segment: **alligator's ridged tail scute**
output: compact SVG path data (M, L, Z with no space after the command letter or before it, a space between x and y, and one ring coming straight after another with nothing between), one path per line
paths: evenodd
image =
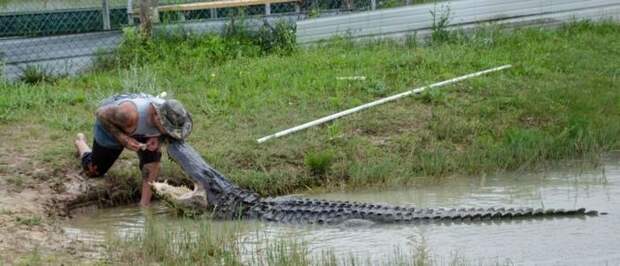
M322 224L336 224L353 219L361 219L381 223L411 223L437 221L451 222L493 220L503 220L515 218L543 217L553 217L598 215L597 211L588 211L584 208L576 209L545 209L521 208L419 208L404 206L341 201L334 201L303 199L302 198L272 201L266 200L254 207L253 211L257 212L262 219L270 221L297 223Z

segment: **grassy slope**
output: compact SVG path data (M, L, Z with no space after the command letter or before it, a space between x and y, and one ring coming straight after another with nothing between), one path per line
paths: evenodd
M2 146L4 155L0 157L5 166L13 154L22 150L35 166L48 169L49 177L39 174L39 178L62 177L64 171L77 168L70 139L81 130L92 136L93 111L98 100L112 93L126 91L158 92L164 90L181 100L194 115L195 129L189 140L214 166L241 184L265 194L286 193L312 186L346 183L352 186L414 182L416 176L437 176L455 173L476 173L531 166L537 162L594 153L618 147L620 135L620 45L620 27L616 24L578 24L557 31L521 30L509 34L490 29L482 30L471 38L453 37L449 42L423 47L390 43L354 44L342 40L297 51L289 56L243 56L252 48L240 50L233 59L214 51L210 40L155 45L157 60L139 67L121 68L58 81L52 84L0 86L0 130L11 143ZM507 63L515 65L513 69L464 82L416 97L408 98L348 117L333 123L260 145L253 143L256 138L347 108L410 88ZM17 169L0 165L0 175L28 182L33 175L28 169ZM137 175L135 167L117 166L111 172L116 175ZM366 75L367 81L338 81L337 76ZM165 175L178 175L178 168L166 166Z

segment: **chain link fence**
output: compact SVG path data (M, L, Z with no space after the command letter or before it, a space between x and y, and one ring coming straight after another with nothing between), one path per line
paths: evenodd
M120 28L139 23L138 11L142 0L0 0L0 67L3 67L0 76L10 80L18 79L26 72L42 72L49 75L61 75L77 73L88 67L97 54L108 53L119 44L121 37ZM288 16L296 20L312 17L326 16L426 2L432 0L293 0L255 1L250 5L244 0L218 0L210 2L211 7L188 8L182 4L206 3L204 0L150 0L157 3L161 10L158 17L159 23L213 22L216 26L233 16L241 16L249 18Z
M220 29L234 16L240 16L261 23L264 19L271 20L284 17L293 21L305 20L298 22L298 40L306 42L345 30L354 29L357 35L384 34L384 26L403 30L417 29L417 24L408 26L412 19L424 19L419 23L427 25L428 7L397 9L391 8L435 2L440 0L9 0L0 0L0 79L17 80L26 73L43 73L51 75L61 75L72 74L88 69L97 55L111 52L120 43L122 36L120 29L127 26L139 24L140 3L153 2L159 7L157 22L163 24L184 25L188 28L199 28L211 31ZM514 10L498 10L498 17L505 13L523 9L532 2L547 2L538 0L525 0L523 1L495 1L491 4L475 10L468 16L463 16L463 20L476 22L484 10L507 4L515 4ZM366 13L352 17L342 17L343 21L329 20L306 20L310 18L337 16L377 9L387 11ZM607 0L593 0L574 3L576 10L585 5L593 5ZM466 5L485 2L481 0L449 1ZM459 12L473 8L464 7ZM564 1L558 1L557 5L562 5ZM610 8L600 7L606 10ZM389 15L395 12L399 14Z
M10 80L18 79L26 72L43 72L50 75L73 74L85 69L91 63L94 56L101 53L108 53L120 43L121 34L119 30L126 26L139 24L138 12L141 0L0 0L0 67L5 68L0 71L0 76ZM243 16L249 18L288 16L296 20L312 17L328 16L367 10L394 7L431 1L433 0L291 0L255 1L250 5L244 0L221 0L211 1L212 8L186 8L181 4L205 3L205 0L150 0L157 3L161 8L158 19L160 23L213 22L214 25L221 25L232 16Z

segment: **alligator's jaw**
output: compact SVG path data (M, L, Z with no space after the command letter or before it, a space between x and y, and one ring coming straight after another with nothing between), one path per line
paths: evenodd
M204 213L208 208L208 203L206 194L200 185L194 185L195 189L192 190L184 186L173 186L163 182L153 182L151 185L155 193L165 202L178 212L185 215L194 216Z

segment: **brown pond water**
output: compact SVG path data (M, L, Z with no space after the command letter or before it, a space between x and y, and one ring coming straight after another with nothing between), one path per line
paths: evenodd
M524 207L569 208L584 207L610 213L604 216L583 218L541 219L494 223L391 225L378 225L358 227L285 225L272 223L249 222L238 234L246 255L250 257L264 248L266 244L275 240L289 240L302 241L312 255L320 256L322 252L329 251L341 258L354 257L362 261L383 262L397 254L414 254L422 250L440 264L446 264L456 258L463 258L469 264L580 265L620 265L620 152L615 152L605 157L601 166L596 168L579 166L579 162L568 162L551 170L532 173L512 173L482 177L455 177L429 181L424 184L400 190L380 191L363 191L314 195L308 197L415 205L419 207ZM143 233L145 218L144 210L131 206L96 211L69 221L65 227L67 236L88 242L99 243L110 233L121 236ZM179 221L165 207L157 205L149 211L173 227Z

